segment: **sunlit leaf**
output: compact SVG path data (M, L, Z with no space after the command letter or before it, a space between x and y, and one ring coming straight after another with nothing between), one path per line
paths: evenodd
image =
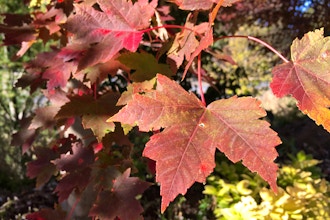
M274 147L281 143L276 133L270 129L268 123L258 119L266 115L265 111L259 107L260 102L250 97L242 98L233 97L229 99L218 100L205 107L195 95L187 92L173 81L163 75L157 75L157 85L156 90L147 91L143 94L135 93L125 107L116 114L110 120L132 125L138 125L141 131L159 130L161 128L166 128L161 132L154 135L146 145L143 155L156 161L156 179L161 185L162 205L161 211L164 211L170 202L179 194L185 194L187 190L195 181L204 182L215 166L214 155L216 148L223 152L231 161L236 162L242 160L243 164L252 171L257 173L269 183L273 190L277 190L276 181L276 175L277 165L273 162L276 157L277 153Z
M276 66L272 72L274 76L271 85L274 94L280 97L287 95L292 95L298 102L297 107L303 112L313 119L317 124L321 124L326 130L330 132L330 51L330 37L323 37L323 29L315 31L307 33L301 40L296 39L292 44L291 49L291 57L292 61Z

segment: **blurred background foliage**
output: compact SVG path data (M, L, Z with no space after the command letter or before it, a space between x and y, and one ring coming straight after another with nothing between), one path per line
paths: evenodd
M41 42L36 42L27 52L26 56L18 59L14 57L21 45L3 46L0 49L0 136L0 155L4 158L0 160L0 190L16 191L23 187L26 183L31 181L27 180L25 174L25 163L32 158L32 154L23 154L22 149L26 143L20 143L21 135L30 136L32 140L36 136L35 145L45 145L50 142L51 138L55 132L42 131L38 136L33 132L28 130L27 126L33 115L33 111L38 107L46 104L43 94L39 91L35 92L31 94L28 88L15 87L15 83L24 73L24 69L23 64L32 59L41 51L49 50L49 43L45 44ZM23 1L19 0L8 1L0 0L0 14L11 13L16 13L25 14L32 10ZM3 35L1 33L0 38L3 39ZM23 129L23 132L19 133L18 132Z
M267 183L258 176L249 172L245 167L240 164L233 165L222 155L216 167L214 174L208 177L208 182L203 193L207 195L201 202L201 207L206 207L212 209L216 219L227 220L231 220L248 219L252 220L263 219L267 220L300 219L317 219L321 220L330 218L330 183L321 177L320 169L316 166L320 161L313 159L311 155L306 155L302 150L296 155L290 155L291 160L281 165L280 166L278 178L278 193L276 194L271 190L266 187Z
M0 153L3 158L0 162L0 188L13 190L16 189L19 182L24 176L24 171L22 165L22 154L20 148L11 146L11 135L16 132L17 132L20 127L20 120L31 115L32 105L33 107L33 101L29 94L28 90L17 88L14 87L15 81L22 75L23 70L21 61L12 61L11 58L15 54L18 47L1 47L0 52L0 110ZM0 3L0 13L11 12L23 13L25 8L23 3L20 1L2 1Z

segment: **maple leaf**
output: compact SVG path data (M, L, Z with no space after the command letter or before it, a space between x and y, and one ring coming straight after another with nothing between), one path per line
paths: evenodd
M193 14L189 14L186 20L185 27L181 32L177 33L173 42L173 44L169 50L167 54L168 54L168 59L172 59L176 64L176 68L178 68L183 62L183 61L185 57L188 61L190 58L191 54L198 46L199 45L195 35L192 30L196 30L199 29L194 26L194 20L195 18L191 15Z
M57 87L65 87L72 73L76 71L76 62L66 62L69 61L62 57L59 50L55 50L51 52L40 53L35 60L30 61L25 67L26 70L34 76L29 83L34 83L35 79L38 82L39 77L48 80L47 87L49 91L53 90Z
M40 128L44 129L46 128L50 128L56 124L58 125L61 124L60 122L55 120L55 117L58 112L59 111L61 106L70 100L66 97L66 93L62 90L60 89L50 90L52 91L44 90L43 92L44 96L49 99L51 105L43 107L37 108L35 111L35 115L29 127L30 130Z
M54 126L56 122L54 119L54 117L57 113L59 109L59 108L52 106L48 106L40 108L39 108L35 110L35 114L36 114L32 121L31 125L30 125L29 129L36 129L40 127L46 129L46 128L50 128Z
M129 139L127 135L126 136L122 128L119 124L117 124L114 132L109 133L102 139L102 143L107 146L113 146L113 143L115 143L120 146L132 146L132 144Z
M57 193L59 202L62 202L68 198L74 189L78 189L80 193L81 192L85 189L90 181L91 169L92 168L86 167L84 168L68 174L63 177L58 183L54 191L55 192Z
M104 63L100 63L86 69L85 68L86 72L86 78L89 79L92 84L96 82L100 82L108 78L109 75L114 76L117 74L119 69L125 71L123 72L128 72L131 70L123 64L117 60L120 54L115 54L111 59Z
M92 147L84 147L79 143L75 143L72 147L72 154L61 155L61 157L53 162L59 170L67 171L68 172L59 182L56 187L55 192L57 192L59 197L59 202L61 202L68 198L68 197L75 188L79 188L80 192L84 190L84 189L88 184L90 180L89 179L91 172L91 168L89 167L94 161L94 152Z
M36 185L37 188L41 186L47 182L55 172L56 171L56 167L53 163L49 162L54 159L58 156L52 149L43 147L37 147L35 150L35 154L37 158L36 160L32 161L27 164L27 176L30 178L37 178Z
M54 34L54 33L59 31L61 29L59 25L65 23L67 19L67 18L62 9L54 7L52 7L44 13L40 12L35 12L34 15L35 18L33 23L36 28L42 28L40 27L46 28L49 32L50 35ZM46 42L50 39L43 39L44 42ZM39 33L39 37L43 38L41 37Z
M17 52L16 56L19 57L23 55L31 46L35 41L36 43L37 38L42 39L45 43L54 37L54 39L58 38L60 27L59 25L65 22L66 17L62 10L54 7L44 13L42 12L37 12L33 13L33 18L29 15L7 14L2 14L5 16L4 21L4 25L0 23L0 32L4 33L5 37L4 41L5 45L18 44L22 44L21 49ZM58 35L50 36L56 32L58 32Z
M110 164L108 164L113 162L109 159L109 154L108 154L103 157L102 154L105 155L102 153L98 153L98 160L96 160L95 165L93 168L92 173L91 179L94 180L94 187L97 189L110 189L113 187L114 179L121 175L121 172L116 168ZM107 157L106 159L104 158Z
M132 52L136 51L142 38L143 32L140 30L149 26L150 19L154 13L157 2L156 0L151 1L150 4L148 0L137 0L134 4L130 1L122 0L115 0L111 1L105 0L97 0L98 4L102 11L95 10L94 8L81 4L75 5L76 14L69 18L66 26L69 32L73 32L74 36L73 43L89 45L84 57L80 60L78 69L80 70L98 63L108 62L117 52L124 48Z
M121 63L135 71L131 77L132 81L137 82L142 82L146 80L149 80L155 77L157 73L162 73L163 75L170 76L174 75L167 64L160 64L152 54L146 53L125 53L123 54L122 54L117 58Z
M75 116L82 116L82 123L85 129L91 128L93 132L99 141L101 141L105 134L111 131L114 131L115 125L106 121L110 116L118 112L120 108L115 105L119 97L119 94L111 92L101 96L100 98L96 99L89 95L77 96L71 97L69 102L62 106L56 116L57 119L74 117Z
M29 86L30 88L30 92L31 94L37 90L43 83L46 80L42 79L40 72L37 72L26 69L26 72L29 74L25 74L17 80L15 86L25 88Z
M209 47L213 42L213 29L212 27L218 11L221 6L228 6L237 1L233 0L221 0L215 1L213 0L213 2L217 2L217 4L209 15L209 21L207 25L203 25L203 23L202 23L204 30L205 28L204 34L201 38L201 39L197 47L189 51L192 51L191 56L190 54L189 59L186 55L186 57L188 61L187 65L185 67L182 78L183 79L185 78L186 74L192 63L195 57L197 57L202 51L203 50ZM192 2L188 0L183 0L183 4L187 3L187 4L191 5L190 4L194 7L199 4L205 5L204 4L208 2L206 1L196 1ZM195 10L195 7L194 9L191 10ZM212 2L211 5L213 4Z
M90 147L84 147L78 142L72 146L72 154L65 155L61 155L61 157L60 158L55 160L54 163L58 168L58 169L63 170L69 172L71 172L84 167L91 165L94 161L94 153L92 148Z
M43 73L43 77L44 79L48 79L47 88L48 90L52 90L58 87L64 88L66 86L71 75L71 73L75 72L76 68L75 64L72 62L63 62L63 60L55 58L50 62L52 62L51 66L44 72Z
M36 39L36 31L31 24L32 20L31 16L29 15L7 14L1 14L5 17L3 21L4 24L0 24L0 33L4 33L5 39L3 39L4 44L7 45L20 44L23 42L27 42L32 41Z
M164 211L170 202L179 194L185 194L187 189L196 181L205 182L206 177L211 173L215 165L214 153L216 148L223 152L231 161L236 162L242 160L243 164L252 171L257 173L269 183L272 189L276 191L276 173L277 167L273 160L278 156L274 146L280 144L280 140L275 132L269 128L269 123L258 119L267 114L260 106L260 102L253 98L247 97L240 98L234 97L213 102L206 108L194 94L187 92L173 81L158 73L156 90L147 91L143 94L135 93L125 107L108 120L134 125L138 125L141 131L165 129L161 132L152 136L142 155L156 161L156 179L161 185L162 205L161 210Z
M132 98L132 95L136 93L143 93L146 91L150 90L155 87L156 82L156 78L151 79L151 80L138 83L133 83L127 86L127 91L123 92L119 99L117 103L118 106L122 105L126 105Z
M96 184L100 189L108 189L112 187L112 182L118 175L118 173L121 174L120 171L124 171L128 168L134 166L132 162L131 156L132 148L133 146L128 137L124 132L122 128L118 122L116 125L115 131L110 133L106 134L99 145L94 147L94 151L97 159L93 167L93 171L92 177Z
M52 162L59 157L60 154L64 154L68 152L72 148L72 144L77 142L76 136L70 134L68 138L62 138L58 140L55 144L53 142L51 148L43 147L36 147L34 151L37 158L36 160L30 161L27 165L27 176L30 178L37 178L36 187L40 187L49 180L52 175L57 171L55 164Z
M210 9L213 5L213 3L216 3L220 1L221 0L193 0L195 1L189 0L171 0L173 1L178 5L180 9L185 10L192 10L190 11L197 10L206 10ZM223 7L227 7L232 5L234 3L239 1L241 0L224 0L222 4Z
M12 135L11 146L20 146L22 150L22 154L26 153L29 149L34 141L38 133L37 130L29 129L32 119L32 117L27 117L29 118L22 118L19 122L20 126L20 130L15 133Z
M44 208L40 210L40 211L28 214L26 217L27 220L54 220L65 219L66 215L66 213L62 210L58 209L54 210L49 208Z
M187 72L195 57L197 57L201 52L203 50L210 46L213 42L213 29L210 27L209 29L201 39L199 44L197 48L194 50L190 57L183 73L182 79L184 79Z
M130 169L127 169L123 174L117 177L114 181L113 186L111 190L105 190L99 193L98 197L95 204L93 206L90 211L89 216L98 216L102 219L114 219L117 217L123 220L140 219L143 217L139 215L144 211L140 204L136 199L136 196L143 193L150 185L150 183L145 182L136 177L130 177Z
M276 66L272 71L274 76L270 85L275 95L282 97L289 94L293 96L298 101L297 105L300 110L311 118L316 121L317 124L321 124L326 130L330 132L330 60L330 37L323 37L323 28L306 34L301 40L294 40L291 47L291 55L292 61Z

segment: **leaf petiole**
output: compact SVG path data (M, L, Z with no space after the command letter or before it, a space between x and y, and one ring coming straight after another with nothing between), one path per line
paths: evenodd
M203 90L202 85L201 67L201 53L199 53L198 58L197 66L198 80L199 89L200 91L201 101L206 108L206 103Z
M289 61L289 60L285 58L282 54L270 45L269 44L265 42L260 39L251 36L239 35L234 35L230 36L223 36L215 39L215 41L227 38L245 38L249 40L251 40L260 44L264 46L270 50L274 53L286 63L290 62Z

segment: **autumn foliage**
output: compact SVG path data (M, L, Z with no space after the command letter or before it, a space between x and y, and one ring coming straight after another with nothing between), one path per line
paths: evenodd
M49 105L35 110L35 116L31 118L29 127L17 134L19 145L25 145L23 152L34 150L36 160L28 163L27 176L36 179L37 187L47 183L54 175L58 181L55 191L60 203L68 199L73 192L81 196L90 191L93 199L87 215L104 219L139 219L143 210L136 197L152 184L133 176L135 168L130 155L133 146L128 137L128 133L137 129L141 132L149 132L151 136L141 155L156 162L155 169L156 182L160 183L161 211L165 211L169 204L180 194L185 194L194 182L205 182L207 177L214 170L216 149L222 152L233 162L241 161L250 170L259 174L276 193L277 166L274 161L278 155L275 148L282 142L264 119L266 111L260 107L261 103L254 97L233 97L218 100L206 105L201 84L202 80L210 82L210 77L201 64L204 50L211 51L214 40L213 26L220 8L240 4L238 0L176 0L165 3L157 0L115 0L55 1L50 2L44 10L33 10L28 16L6 14L0 28L4 35L3 45L21 44L16 58L22 57L36 41L51 42L51 51L42 52L36 57L25 64L26 74L17 81L17 86L30 87L32 93L40 89L49 101ZM291 95L296 99L298 108L330 132L330 67L330 42L321 29L307 34L301 39L296 39L291 45L291 62L283 57L283 64L274 67L271 88L277 96ZM58 139L46 146L34 146L30 138L43 129L58 129ZM199 83L200 98L182 88L178 83L186 77L188 72L195 75ZM50 216L61 216L66 215L58 206L55 210L45 209L29 215L27 219L46 219ZM169 5L177 10L187 11L188 15L184 24L176 23L170 12ZM208 21L201 22L197 19L199 12L208 13ZM71 132L74 126L82 127L83 132ZM222 54L228 62L233 62L229 55ZM26 137L27 129L34 134ZM119 84L113 83L119 78L123 79ZM275 50L263 42L259 42L270 49Z

